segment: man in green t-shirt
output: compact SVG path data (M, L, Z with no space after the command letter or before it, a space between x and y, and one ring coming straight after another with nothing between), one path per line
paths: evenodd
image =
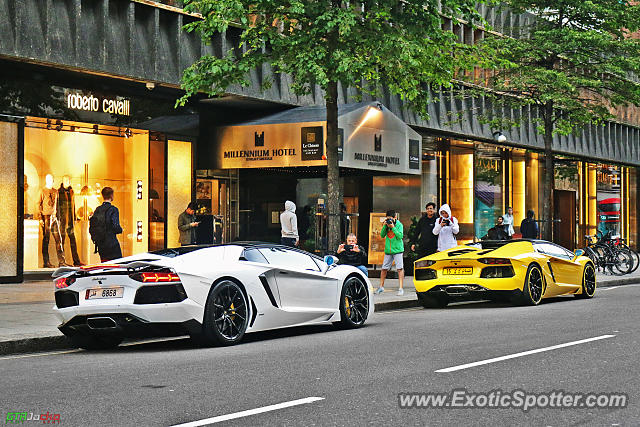
M399 289L396 295L400 296L404 294L403 287L404 272L403 265L403 254L404 250L403 235L403 225L397 218L395 210L387 210L385 222L381 230L381 237L385 238L385 253L380 278L380 286L376 291L377 294L384 292L384 283L387 275L387 271L391 268L394 261L398 273L399 285Z

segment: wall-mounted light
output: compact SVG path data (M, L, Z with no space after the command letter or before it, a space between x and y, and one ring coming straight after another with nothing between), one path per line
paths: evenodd
M377 109L380 109L378 110L383 111L383 105L380 101L376 101L375 105Z
M126 128L126 129L124 133L125 138L130 138L133 134L133 133L130 128Z
M139 201L140 200L143 198L143 185L142 180L137 180L137 193L136 197Z
M143 237L142 232L143 234L143 222L141 221L137 221L137 234L136 236L137 242L142 242Z
M61 131L63 127L63 122L61 120L57 120L56 123L56 125L55 130L57 131Z
M51 128L51 120L49 119L47 119L47 123L46 127L49 131Z
M99 130L97 123L96 125L93 125L93 132L94 134L98 134Z
M494 132L493 133L493 137L497 142L502 143L506 142L507 140L506 136L500 131L496 131Z

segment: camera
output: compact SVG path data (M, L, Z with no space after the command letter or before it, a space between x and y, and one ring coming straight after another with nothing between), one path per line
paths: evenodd
M384 221L387 222L385 223L389 225L394 224L394 220L390 218L388 218Z
M443 226L447 226L450 225L450 220L448 219L443 219L442 224Z
M353 249L353 245L351 245L345 244L344 247L345 250L351 250Z

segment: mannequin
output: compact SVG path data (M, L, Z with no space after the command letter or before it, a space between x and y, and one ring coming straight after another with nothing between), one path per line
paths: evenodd
M42 248L42 255L44 268L54 268L54 265L50 263L48 250L50 234L53 234L56 243L56 247L59 266L67 266L62 249L60 232L58 222L56 215L58 192L53 186L53 175L47 174L45 178L45 187L41 190L38 205L38 211L40 218L43 233Z
M32 217L33 216L29 213L28 206L28 191L29 187L27 175L25 173L24 176L24 194L23 203L24 201L23 211L24 219L31 219Z
M74 192L70 184L70 177L64 174L62 182L58 190L57 217L59 223L62 240L62 246L64 250L65 238L68 235L74 266L80 266L84 265L79 259L74 231L74 226L76 219L75 213Z

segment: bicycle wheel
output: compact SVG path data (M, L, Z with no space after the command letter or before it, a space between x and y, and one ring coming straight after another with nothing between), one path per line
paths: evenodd
M621 248L617 248L612 251L614 264L613 263L614 270L616 275L622 275L629 274L632 270L634 266L635 262L634 258L630 250L625 249Z
M619 246L624 249L629 250L634 260L634 265L630 273L632 273L636 271L640 265L640 255L639 253L632 250L625 244L623 244Z

